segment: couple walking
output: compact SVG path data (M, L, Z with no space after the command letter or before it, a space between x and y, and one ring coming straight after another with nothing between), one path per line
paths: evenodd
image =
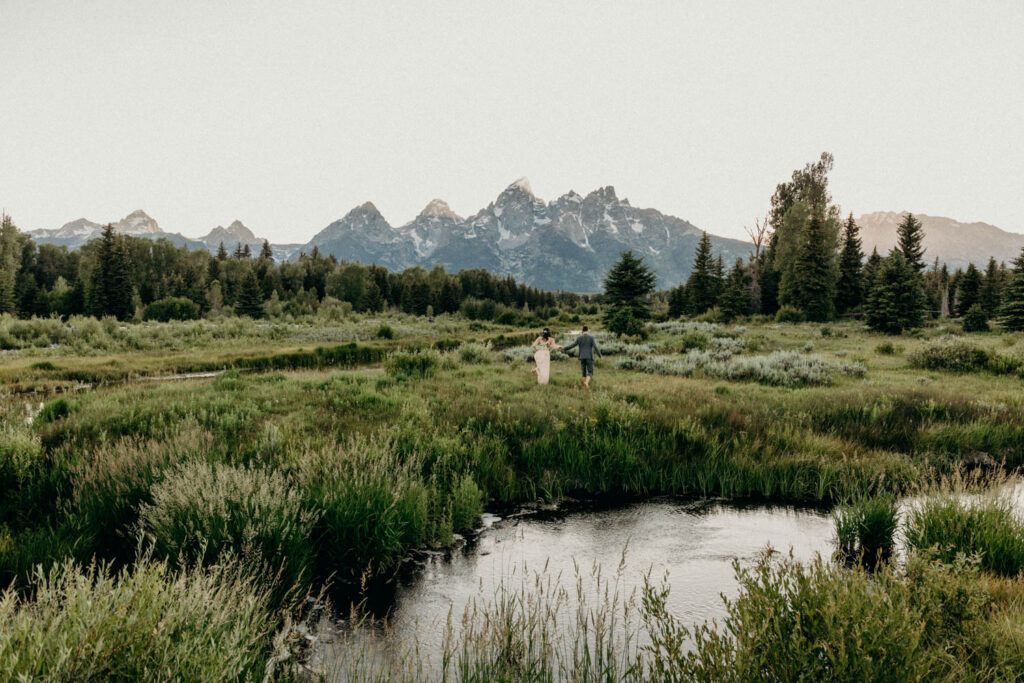
M561 349L567 351L574 348L579 348L578 355L581 367L583 384L586 389L590 390L590 382L594 372L594 360L602 357L594 337L590 335L588 326L584 325L581 333L573 343L565 347L556 344L548 327L544 329L540 336L532 344L535 354L536 368L532 371L537 377L539 384L544 385L549 384L550 374L550 353L552 349Z

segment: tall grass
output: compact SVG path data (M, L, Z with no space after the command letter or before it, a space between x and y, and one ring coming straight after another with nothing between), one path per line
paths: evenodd
M884 494L871 496L859 496L850 502L839 506L832 512L835 521L837 550L849 560L858 560L870 567L875 567L889 558L893 552L899 519L895 496Z
M153 543L155 552L162 556L189 562L213 563L235 558L252 571L277 573L278 591L282 596L303 585L312 552L310 535L318 515L304 507L300 494L289 486L281 474L259 469L192 461L178 466L152 487L152 503L141 505L140 527Z
M287 674L270 645L277 622L261 592L261 587L227 568L174 572L164 563L143 559L133 567L113 574L104 565L83 567L71 562L59 562L47 570L38 569L29 591L21 595L12 588L0 594L0 680L98 681L255 680Z
M616 575L605 578L599 570L575 574L575 582L566 584L542 571L503 582L492 595L470 603L461 615L450 614L440 652L426 652L414 641L344 639L331 674L348 681L425 680L468 681L691 681L739 683L750 681L992 681L1015 680L1024 664L1024 650L1012 647L1024 637L1024 605L999 595L1014 588L987 580L975 564L961 558L949 565L926 553L912 555L903 566L886 565L873 574L845 569L819 557L805 565L789 557L773 557L770 550L749 567L733 562L739 587L736 598L724 598L727 615L723 621L689 625L668 609L671 576L657 584L648 577L639 592L624 592Z
M910 549L931 550L945 561L951 562L959 555L977 555L983 569L1005 576L1019 576L1024 569L1024 521L1006 492L993 491L971 494L959 491L928 495L924 500L913 505L909 512L905 533L907 545Z

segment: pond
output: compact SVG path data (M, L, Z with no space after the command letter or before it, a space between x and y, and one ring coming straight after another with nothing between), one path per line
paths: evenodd
M369 609L377 615L387 613L387 630L400 641L418 643L420 653L436 662L450 612L455 625L471 601L489 603L502 585L514 588L531 583L536 571L560 580L574 595L579 574L591 579L597 570L625 594L642 586L648 572L657 584L665 575L671 590L668 609L687 623L698 623L725 615L722 594L735 598L737 586L732 565L734 558L750 567L768 544L805 562L818 553L826 555L832 551L833 523L827 510L776 505L739 504L718 500L684 501L672 499L656 499L620 507L542 511L503 519L485 514L483 532L454 552L430 556L399 576L388 596L376 596ZM321 622L310 663L315 670L330 672L335 662L345 659L354 643L384 630L379 619L352 630ZM587 580L579 584L592 594L608 584ZM590 605L597 595L585 595Z

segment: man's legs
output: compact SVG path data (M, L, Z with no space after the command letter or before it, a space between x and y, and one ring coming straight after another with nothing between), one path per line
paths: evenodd
M594 368L593 360L589 359L580 359L582 374L582 381L585 388L589 390L590 388L590 381L593 374Z

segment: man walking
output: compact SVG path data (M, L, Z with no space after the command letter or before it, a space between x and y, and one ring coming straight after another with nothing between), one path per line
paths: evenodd
M578 355L580 362L582 373L582 381L585 388L590 390L590 381L594 372L594 367L595 355L598 359L602 358L600 351L593 336L588 333L589 329L585 324L582 328L582 332L573 343L563 348L566 351L578 347L579 349Z

